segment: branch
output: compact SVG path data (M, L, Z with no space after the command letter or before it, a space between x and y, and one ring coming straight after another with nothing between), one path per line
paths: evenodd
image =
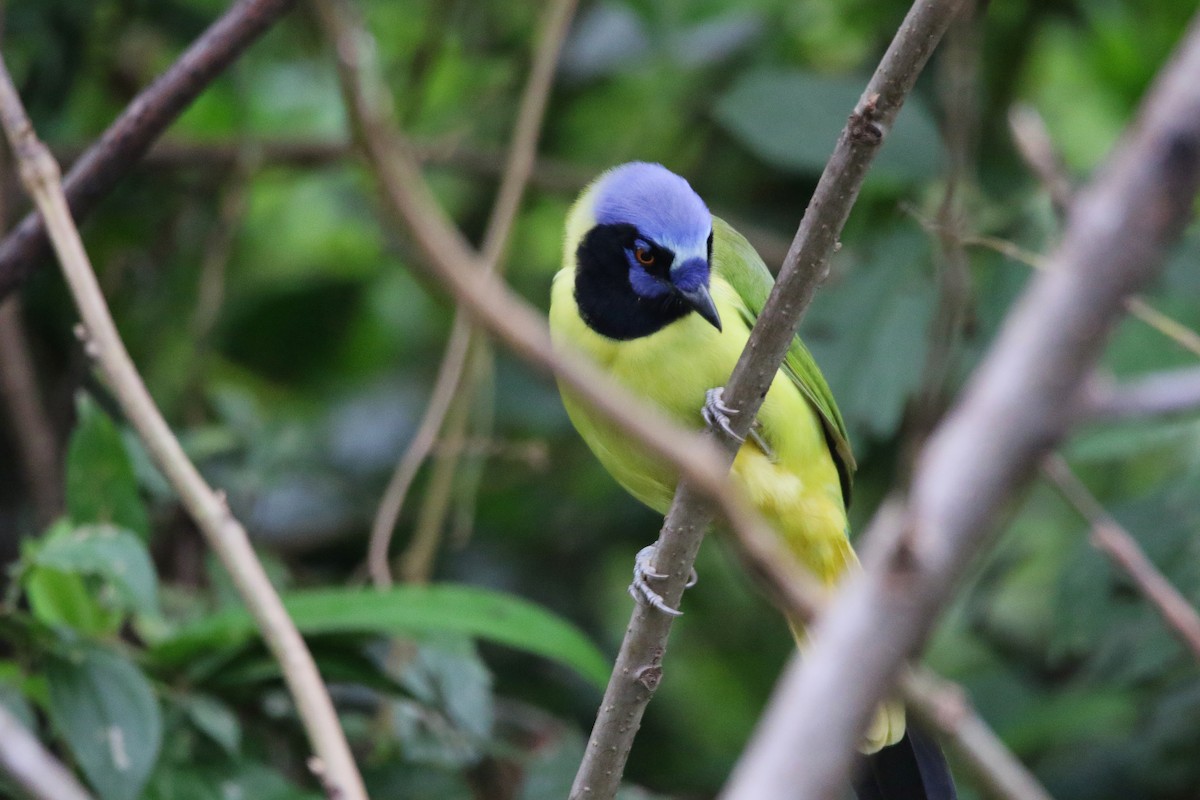
M63 512L62 479L57 437L40 396L37 374L24 330L21 297L14 296L0 302L0 373L0 396L6 403L28 488L39 524L47 525Z
M1193 78L1200 70L1200 22L1195 22L1176 55L1155 84L1135 124L1097 178L1074 202L1064 238L1052 259L1055 268L1037 274L953 410L932 437L919 462L908 503L900 512L878 516L869 530L865 572L848 580L816 627L803 666L784 683L730 782L724 797L742 799L750 779L780 790L763 796L821 798L834 795L848 771L855 746L873 708L892 687L904 658L920 646L970 561L988 545L998 512L1027 484L1041 458L1067 430L1080 384L1089 374L1122 310L1122 299L1153 276L1188 219L1200 175L1200 85Z
M475 399L470 381L471 370L485 354L483 349L484 339L473 335L467 357L467 365L460 389L447 412L441 435L441 443L449 446L435 453L421 505L416 515L412 534L407 545L398 558L398 567L402 580L407 583L424 584L431 579L442 540L445 518L454 486L457 468L464 451L463 444Z
M940 256L934 259L937 300L926 338L927 350L919 381L905 419L900 461L905 471L911 470L912 460L946 409L951 396L950 381L960 360L959 346L973 302L970 260L963 243L964 231L970 227L970 214L967 199L975 182L980 121L979 92L980 50L983 18L975 0L971 0L948 29L943 53L936 67L939 100L943 109L942 136L949 163L945 175L945 186L935 222L930 228Z
M482 268L489 273L497 271L509 239L523 195L533 172L539 136L559 54L574 12L575 0L558 0L547 9L543 33L539 38L530 77L521 99L512 145L481 249ZM455 393L463 383L463 374L472 337L468 315L460 309L455 316L451 334L435 383L434 390L416 435L397 465L375 518L369 543L368 567L376 587L387 588L392 582L388 555L392 535L411 482L432 448ZM333 29L338 23L330 19L338 13L326 2L317 2L317 8L328 28ZM421 220L409 218L409 226L419 225Z
M969 766L985 796L1015 800L1052 800L1049 794L1007 748L991 728L978 716L962 687L945 680L927 670L918 668L905 673L901 680L901 689L907 705L925 724L939 731L948 747Z
M96 359L124 413L230 575L279 665L317 757L312 766L329 794L343 800L366 800L366 793L333 706L309 651L257 558L243 527L231 514L223 498L212 490L189 460L148 393L117 332L67 204L57 163L37 138L4 63L0 59L0 116L24 184L46 222L54 248L86 329L87 352Z
M52 754L44 748L38 740L4 705L0 703L0 769L34 800L92 800L91 796L68 769Z
M1200 334L1166 314L1152 307L1141 295L1133 294L1123 299L1124 308L1129 314L1173 341L1179 346L1195 355L1200 356ZM972 234L961 238L962 244L986 248L1037 270L1044 270L1051 267L1049 259L1038 253L1028 250L1009 240L988 235ZM917 218L926 230L937 231L937 223Z
M555 375L559 381L622 430L645 446L649 453L673 465L716 504L733 527L753 529L763 526L730 483L712 444L703 437L686 430L621 387L581 355L552 345L544 316L512 292L496 275L486 271L478 257L437 205L405 143L399 139L375 71L367 71L360 42L366 35L347 19L341 3L331 2L317 6L334 12L322 19L337 52L339 73L347 101L347 108L373 175L379 180L386 209L401 226L413 219L409 227L431 278L444 287L478 324L513 350L519 357Z
M1060 220L1066 216L1072 201L1072 187L1060 158L1042 118L1032 106L1017 104L1010 109L1008 117L1010 131L1019 154L1030 167L1049 195L1055 212Z
M368 570L375 588L386 589L393 585L389 553L393 533L412 482L436 440L446 415L458 389L470 345L472 329L464 313L457 313L428 404L417 430L398 463L385 490L374 519L368 545Z
M1142 594L1156 609L1168 626L1191 651L1196 659L1200 661L1200 616L1187 600L1150 561L1132 535L1108 514L1060 456L1054 455L1042 462L1042 470L1044 475L1090 525L1092 544L1109 558L1111 562L1129 576Z
M139 94L104 133L73 166L63 182L71 213L77 222L82 221L98 202L142 157L153 142L206 87L218 76L260 35L294 5L295 0L239 0L196 40L163 75ZM43 220L36 212L32 212L0 242L0 301L25 280L39 261L48 254L46 230Z
M201 169L208 172L236 167L247 149L254 151L264 166L282 166L294 168L320 168L343 162L355 155L353 142L318 138L285 138L279 137L235 141L197 141L172 138L156 141L140 162L147 168L178 170ZM414 155L421 164L457 169L477 177L500 178L505 170L506 154L500 150L462 142L455 136L444 140L413 140L412 147ZM595 172L561 160L543 156L536 160L529 184L548 191L577 192L594 176ZM51 148L55 156L67 164L80 158L82 148L69 145Z
M794 336L802 314L828 270L828 262L871 163L924 64L964 0L917 0L894 38L843 131L813 195L773 289L724 392L724 403L737 410L732 426L738 435L745 436ZM641 604L634 611L570 796L608 798L615 794L645 708L657 685L672 619ZM686 480L679 486L657 543L656 567L669 576L659 583L665 603L677 607L711 515L695 488ZM723 448L722 466L727 473L739 443L734 438L720 431L710 434ZM653 682L642 678L653 673Z
M980 787L997 800L1050 800L1048 793L971 707L963 689L923 668L915 667L905 673L900 685L907 708L931 728L937 730L946 744L970 765ZM811 623L828 604L829 594L781 543L777 536L753 541L735 533L734 542L746 570L757 578L778 606L784 609L789 618ZM741 788L746 798L776 797L770 785L751 785ZM794 672L801 657L796 654L785 675Z
M1085 387L1082 413L1084 422L1115 421L1153 416L1188 414L1200 410L1200 367L1188 367L1154 373L1129 380L1118 385L1109 380L1093 380Z

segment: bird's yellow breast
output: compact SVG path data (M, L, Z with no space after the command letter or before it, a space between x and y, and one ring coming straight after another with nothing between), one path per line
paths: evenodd
M798 388L781 372L774 380L757 418L772 457L751 442L740 448L732 472L750 500L775 527L797 556L828 584L834 582L854 556L846 538L846 518L838 474L820 420ZM620 342L597 334L581 318L574 296L574 270L568 267L556 275L551 296L550 323L554 341L584 352L627 388L663 409L682 426L700 429L704 424L701 414L707 390L725 385L748 337L741 300L728 283L715 273L709 287L724 327L719 332L696 314L690 314L650 335ZM640 501L664 514L676 490L677 472L646 453L564 388L562 394L569 416L590 448L613 477Z

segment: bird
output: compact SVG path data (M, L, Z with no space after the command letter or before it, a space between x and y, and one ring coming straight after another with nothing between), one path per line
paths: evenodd
M714 215L686 180L660 164L636 161L605 170L582 191L566 216L562 267L552 280L549 315L552 340L590 358L616 381L688 428L715 426L729 430L733 411L723 401L723 390L775 280L752 245L730 225ZM830 589L859 563L848 538L847 510L856 465L844 421L826 381L805 344L796 335L733 462L730 476L798 561ZM861 800L949 800L955 796L949 771L938 747L921 734L907 735L903 706L887 700L878 710L859 749L867 755L855 786ZM560 393L570 420L598 460L625 490L658 513L666 513L673 499L678 471L637 444L560 382ZM657 578L653 544L637 553L630 593L640 602L676 616L652 586ZM803 647L804 631L798 620L788 620L798 643Z

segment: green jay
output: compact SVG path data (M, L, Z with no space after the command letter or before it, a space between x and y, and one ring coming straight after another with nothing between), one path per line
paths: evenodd
M722 403L722 391L772 287L774 279L750 243L729 225L713 215L686 180L658 164L631 162L604 172L583 191L567 216L562 270L553 279L549 322L554 339L585 353L620 383L687 427L728 426L732 411ZM830 588L858 563L847 536L847 510L855 464L843 419L815 360L796 336L732 465L732 478L799 561ZM935 743L906 725L902 705L889 700L878 709L860 748L867 756L855 788L862 800L947 800L955 796L949 772ZM671 466L647 452L564 387L563 402L575 427L604 467L634 498L665 514L674 495L678 475ZM639 601L675 615L655 590L654 546L637 553L631 594ZM789 620L798 642L804 641L800 624Z

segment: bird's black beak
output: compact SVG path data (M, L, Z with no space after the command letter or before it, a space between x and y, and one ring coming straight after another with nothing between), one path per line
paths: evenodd
M721 320L713 300L706 286L701 285L689 290L678 289L679 293L692 308L703 318L715 327L718 331L722 330Z

